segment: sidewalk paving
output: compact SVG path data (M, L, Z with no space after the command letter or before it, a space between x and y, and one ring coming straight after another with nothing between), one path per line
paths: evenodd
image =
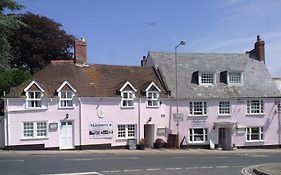
M179 149L155 149L147 148L144 150L138 150L118 149L96 150L32 150L26 151L0 150L0 155L62 155L66 154L72 155L87 154L100 155L104 154L111 155L117 155L121 154L126 155L140 155L145 154L143 155L151 154L149 155L158 154L168 154L189 155L217 155L238 154L257 154L280 153L281 155L281 149L240 149L228 151L219 150L199 149L189 149L185 150Z
M253 171L258 175L281 175L281 163L271 163L269 164L265 164L257 166Z

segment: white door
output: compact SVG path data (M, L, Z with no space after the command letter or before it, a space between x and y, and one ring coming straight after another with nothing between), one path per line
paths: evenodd
M73 121L63 121L61 122L60 137L60 149L72 149L74 148L73 139L74 141L73 136Z

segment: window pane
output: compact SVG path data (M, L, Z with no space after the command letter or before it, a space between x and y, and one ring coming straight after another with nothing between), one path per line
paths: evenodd
M72 98L72 92L67 92L67 98Z
M219 102L219 114L230 114L230 103L227 101L223 101Z
M26 122L24 123L23 124L23 136L26 137L33 137L33 132L34 134L33 129L33 122Z
M201 76L201 84L213 84L214 82L214 75L210 73L202 73Z
M229 73L229 83L241 84L241 74L239 73Z
M37 136L47 136L47 126L46 122L37 122Z
M35 92L35 97L36 99L40 99L41 97L41 92Z
M126 133L125 130L125 125L118 125L118 129L117 134L118 138L125 138L126 135L124 134Z
M34 98L34 92L28 92L28 98Z
M66 92L61 92L61 98L65 99L66 97Z

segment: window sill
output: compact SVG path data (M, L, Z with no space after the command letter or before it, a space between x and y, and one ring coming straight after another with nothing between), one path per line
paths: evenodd
M76 107L73 106L71 107L58 107L58 109L74 109Z
M253 140L249 141L246 141L246 143L262 143L266 141L264 140Z
M246 116L260 116L261 117L265 115L265 113L247 113Z
M116 138L116 141L126 141L132 139L137 139L134 137L132 138Z
M209 142L207 141L194 141L192 142L190 141L187 143L192 144L209 144Z
M10 112L17 112L32 111L39 111L48 110L48 107L33 108L27 107L23 109L14 109L7 111Z
M148 108L159 108L161 106L145 106Z
M50 138L48 137L39 137L25 138L24 137L19 140L23 141L36 140L46 140Z
M134 106L121 106L121 109L134 109Z
M208 115L189 115L189 117L208 117Z
M218 117L231 117L231 114L218 114Z

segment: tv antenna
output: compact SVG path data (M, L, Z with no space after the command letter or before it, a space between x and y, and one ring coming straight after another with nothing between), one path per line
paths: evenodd
M152 27L153 29L156 25L156 22L154 21L150 22L144 22L144 24L150 27L149 30L148 43L149 47L148 50L151 51L151 33Z

